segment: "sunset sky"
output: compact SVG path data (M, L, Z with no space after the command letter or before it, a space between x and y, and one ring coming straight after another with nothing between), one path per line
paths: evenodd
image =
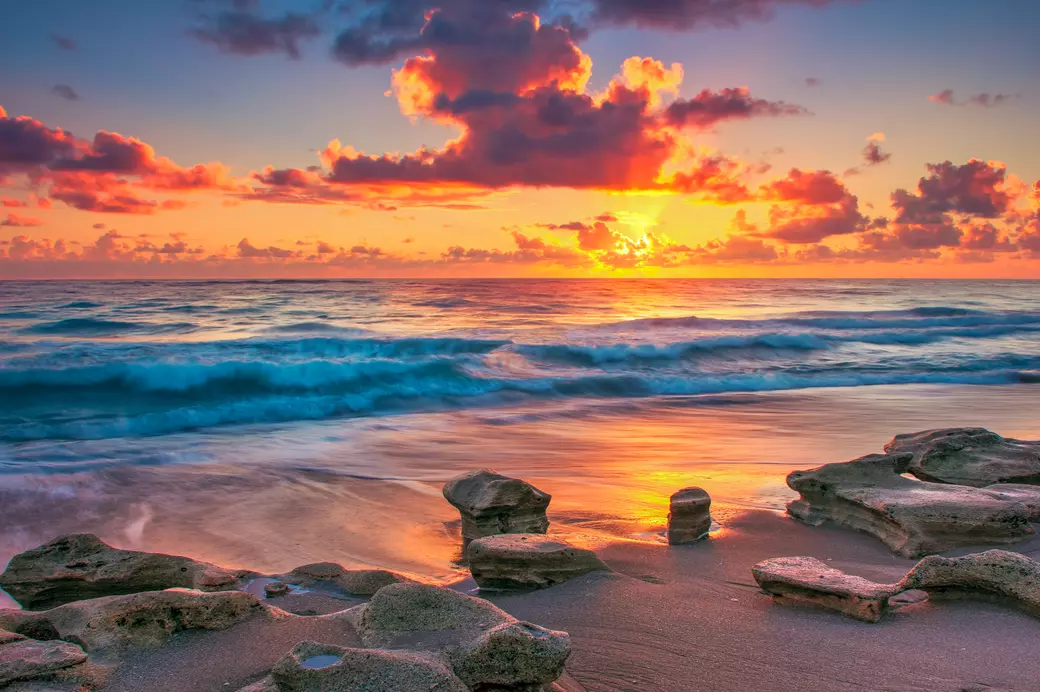
M1040 4L1034 0L310 0L36 0L4 3L0 35L0 278L645 276L1040 277L1040 41Z

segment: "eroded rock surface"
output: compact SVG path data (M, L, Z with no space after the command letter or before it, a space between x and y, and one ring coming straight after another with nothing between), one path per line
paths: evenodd
M277 616L281 611L264 606L255 595L236 591L208 593L176 589L166 591L107 597L75 602L42 612L0 610L0 628L39 640L65 640L79 643L89 652L104 651L129 646L156 646L165 643L173 633L191 629L216 630L226 629L254 615L264 614Z
M406 577L390 571L369 569L349 570L336 563L325 562L301 566L284 575L277 577L283 582L306 587L322 582L334 584L347 593L360 596L371 596L385 586L396 583L405 583L413 581Z
M831 464L807 471L797 471L788 475L787 484L802 496L788 505L788 512L797 519L816 526L827 520L846 527L866 532L879 538L895 552L908 557L915 557L963 546L1005 544L1025 539L1035 533L1029 524L1030 512L1022 503L1000 493L978 488L917 481L903 476L914 457L913 452L884 455L872 455L844 463Z
M516 533L546 533L549 523L545 513L552 497L522 480L507 477L486 469L462 475L446 483L443 489L443 495L460 513L462 521L462 535L466 542L493 535Z
M0 643L0 688L15 681L36 679L51 676L61 670L86 662L87 656L81 647L62 641L39 641L24 638L16 640L11 640L6 643Z
M981 487L999 483L1040 484L1040 443L1010 439L982 428L951 428L896 436L884 449L891 454L908 453L914 455L908 467L909 472L924 481Z
M468 688L452 672L445 664L433 656L404 651L347 648L303 641L275 665L269 677L246 688L240 692L317 692L337 690L363 690L369 692L467 692Z
M468 545L467 558L473 578L481 588L494 589L520 589L545 588L591 572L610 570L592 551L576 547L561 539L547 537L540 534L505 534L478 539Z
M680 490L670 497L670 511L668 519L668 540L670 545L677 545L693 542L706 537L710 529L712 521L710 511L711 499L706 491L698 487L691 487Z
M874 622L879 621L885 611L888 599L901 591L896 585L876 583L832 568L817 559L809 557L781 557L760 562L752 568L753 576L761 588L772 596L776 603L810 604L841 612L863 621Z
M531 689L554 682L561 676L570 651L570 642L567 634L519 621L490 603L451 590L417 584L396 584L381 589L368 604L357 607L352 613L358 633L366 646L435 653L447 661L455 675L471 689Z
M890 584L877 583L834 569L811 557L791 557L766 560L754 566L753 574L760 587L780 603L810 604L845 613L863 621L876 622L884 614L897 595L923 591L931 598L973 599L1008 603L1036 617L1040 617L1040 564L1023 555L1003 550L991 550L954 558L929 555L916 564L899 582ZM910 604L918 599L904 599Z
M121 550L108 545L92 534L63 535L46 544L14 556L0 578L0 586L25 608L35 610L50 608L75 601L103 596L120 595L173 588L192 588L207 591L234 588L241 573L234 572L188 558L161 554Z

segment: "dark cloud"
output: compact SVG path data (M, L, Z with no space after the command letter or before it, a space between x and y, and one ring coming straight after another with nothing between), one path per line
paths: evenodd
M878 140L870 140L862 152L866 165L871 166L879 165L889 161L892 157L891 153L885 152L882 149Z
M222 52L248 56L272 53L283 53L294 60L300 57L299 45L301 41L319 36L322 32L313 16L291 12L277 18L265 18L248 11L233 10L221 12L210 18L205 18L202 25L190 30L190 34L202 41L213 44Z
M703 129L711 129L717 122L767 116L802 115L809 113L803 107L782 102L775 102L752 97L746 88L728 88L720 91L703 90L692 99L678 99L668 106L664 113L664 119L670 125L676 127L693 127Z
M260 248L253 245L249 242L247 238L244 238L236 245L238 257L250 259L283 259L296 257L300 254L291 250L271 246L264 248Z
M702 26L733 27L747 21L760 21L770 19L776 9L787 6L805 6L820 7L831 4L832 0L591 0L593 18L598 22L617 25L634 24L638 26L678 30L697 28Z
M51 34L51 38L55 45L62 50L71 52L77 50L78 46L77 42L73 39L69 37L55 34Z
M821 79L814 77L807 77L804 81L806 87L811 88L817 88L822 87L823 83Z
M79 95L71 86L63 84L59 84L52 87L51 93L69 101L77 101L81 98Z
M973 105L987 108L1005 105L1018 98L1018 94L993 93L993 94L985 92L972 95L962 101L958 101L952 89L946 89L928 97L930 101L943 105L952 106L960 106Z
M972 159L968 163L958 166L949 161L928 165L929 175L921 178L914 193L901 188L892 193L892 205L898 211L896 223L946 223L945 215L951 213L984 218L998 218L1007 212L1012 201L1012 195L1005 187L1006 169L1003 164Z
M77 143L71 134L60 129L50 129L39 121L25 116L8 117L4 109L0 106L0 173L7 171L24 171L26 167L44 165L75 150Z

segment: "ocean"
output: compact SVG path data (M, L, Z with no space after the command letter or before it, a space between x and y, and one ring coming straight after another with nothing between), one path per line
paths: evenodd
M896 433L949 425L986 425L1006 435L1040 435L1040 283L995 281L609 280L0 282L0 559L66 531L92 531L126 547L163 549L236 566L273 569L321 559L387 567L438 579L455 574L457 518L438 494L444 479L481 466L525 477L553 493L554 526L581 535L658 541L669 493L693 482L711 491L720 516L749 507L781 510L790 495L782 480L788 470L876 451Z

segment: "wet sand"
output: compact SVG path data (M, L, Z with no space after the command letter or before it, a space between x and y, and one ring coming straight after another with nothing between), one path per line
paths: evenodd
M569 688L598 692L680 692L699 689L726 692L861 692L868 690L957 692L980 689L1036 691L1040 670L1034 644L1040 640L1040 621L999 604L964 602L922 603L891 613L879 624L866 624L829 611L775 605L755 587L750 568L757 560L784 555L809 555L856 574L888 582L899 578L915 561L898 558L869 536L833 529L805 527L775 513L753 511L733 520L706 542L678 547L619 541L600 547L599 554L615 572L590 575L547 590L488 598L518 618L571 633L573 653L568 665ZM224 632L182 634L162 650L135 653L122 665L105 690L116 692L234 690L260 677L294 643L307 639L350 646L358 641L347 623L315 617L274 623L256 620ZM325 613L351 604L311 596L275 598L271 603L290 609ZM1036 557L1040 554L1040 538L1011 548ZM466 592L474 588L473 581L463 580L453 586Z

